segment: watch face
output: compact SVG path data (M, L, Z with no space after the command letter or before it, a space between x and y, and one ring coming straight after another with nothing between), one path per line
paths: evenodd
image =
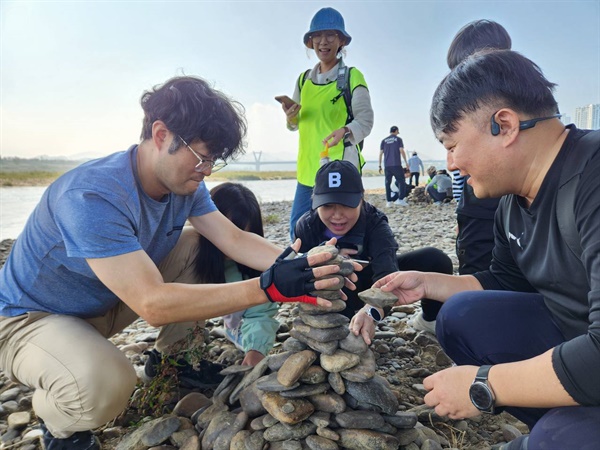
M494 401L491 392L488 387L484 383L478 382L474 382L470 387L469 392L470 398L472 402L479 410L484 411L489 411L493 406Z
M377 309L372 307L369 310L369 315L376 321L381 321L382 319L381 315Z

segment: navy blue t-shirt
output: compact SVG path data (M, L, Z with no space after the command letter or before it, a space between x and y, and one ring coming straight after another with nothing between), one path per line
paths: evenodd
M384 152L384 167L397 166L402 166L400 151L399 150L404 147L402 139L398 136L393 134L381 141L380 150Z

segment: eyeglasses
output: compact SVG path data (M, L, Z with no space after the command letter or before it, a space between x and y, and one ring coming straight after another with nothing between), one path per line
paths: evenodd
M228 164L223 160L218 159L216 160L209 160L205 159L195 152L187 142L180 136L178 136L179 138L185 145L194 155L198 159L198 163L195 167L195 172L202 172L208 169L212 172L216 172L224 168Z
M335 40L338 36L338 34L334 32L330 32L326 33L320 33L312 34L308 37L314 42L312 43L318 43L322 41L324 38L329 43L331 43L335 41Z

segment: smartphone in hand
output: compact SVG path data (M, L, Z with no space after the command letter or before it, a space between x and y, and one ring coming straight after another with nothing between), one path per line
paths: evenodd
M284 105L286 109L288 109L297 104L293 99L286 95L275 96L275 100L279 102Z

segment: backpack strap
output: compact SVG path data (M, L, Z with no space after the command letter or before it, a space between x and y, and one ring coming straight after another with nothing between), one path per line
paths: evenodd
M572 252L578 257L582 255L581 239L575 223L574 204L575 206L576 193L581 175L592 156L600 149L600 130L596 130L588 133L581 138L577 146L577 153L573 152L565 163L562 170L557 197L557 217L559 229L563 238Z
M298 79L298 84L299 90L300 92L307 79L311 71L311 69L309 69L304 72L304 73L300 75Z
M336 82L336 87L340 92L344 99L346 105L347 111L347 119L346 124L351 122L354 119L351 102L352 102L352 93L350 89L350 72L352 68L349 68L344 64L343 59L340 58L338 73L338 76Z

